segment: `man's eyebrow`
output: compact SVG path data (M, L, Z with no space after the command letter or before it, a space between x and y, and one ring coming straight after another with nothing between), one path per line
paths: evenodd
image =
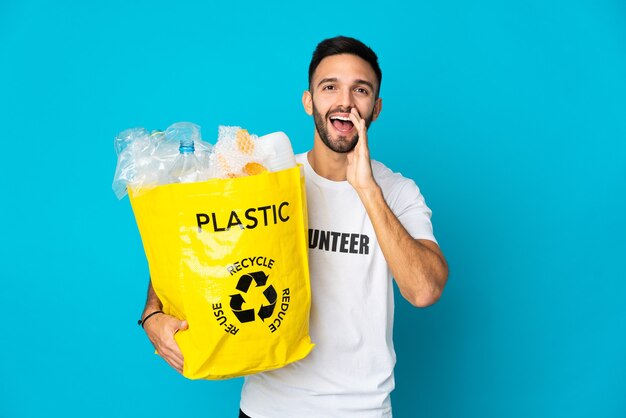
M366 85L372 90L374 90L374 84L366 80L358 79L357 81L356 79L356 84L362 84Z
M333 78L325 78L321 80L320 81L317 86L319 87L322 84L328 82L337 82L338 80L339 79L335 77Z

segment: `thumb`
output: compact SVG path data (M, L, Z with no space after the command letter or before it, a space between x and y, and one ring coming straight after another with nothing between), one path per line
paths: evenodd
M184 321L181 321L178 327L178 330L187 330L188 328L188 322L186 320L182 320Z

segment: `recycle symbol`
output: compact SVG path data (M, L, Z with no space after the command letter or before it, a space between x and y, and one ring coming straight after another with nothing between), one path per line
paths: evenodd
M255 312L254 308L244 309L242 308L246 301L241 293L230 295L230 307L233 313L241 323L251 322L255 320ZM253 281L256 283L256 289L266 285L268 277L264 272L259 271L245 274L240 277L236 287L240 292L247 293ZM262 292L268 304L266 305L262 304L258 311L258 316L262 321L272 316L277 300L277 293L271 284Z

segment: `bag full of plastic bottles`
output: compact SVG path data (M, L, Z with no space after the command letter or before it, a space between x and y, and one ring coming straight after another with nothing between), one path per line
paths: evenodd
M302 169L295 162L289 139L281 131L260 138L238 127L220 127L215 145L202 141L199 126L185 122L172 125L164 131L149 132L141 127L124 131L114 139L119 161L112 186L119 199L128 193L148 262L153 288L163 304L163 312L189 322L189 328L174 335L184 357L183 375L191 379L222 379L274 369L304 358L313 348L309 335L310 290L306 240L307 234L306 198Z

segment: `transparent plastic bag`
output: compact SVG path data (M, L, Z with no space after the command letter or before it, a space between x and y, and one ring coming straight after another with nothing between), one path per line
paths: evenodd
M134 128L123 131L116 137L114 143L118 161L112 187L119 200L127 194L127 188L132 188L135 194L140 194L157 186L173 183L199 182L211 179L222 179L242 177L278 171L295 166L295 160L289 139L282 131L259 137L238 126L218 126L218 138L215 146L202 140L199 126L189 122L179 122L171 125L164 131L154 131L150 134L145 128Z
M197 169L198 176L193 177L193 181L202 181L209 178L212 149L212 145L201 140L199 125L187 122L180 122L172 125L164 131L154 131L150 133L144 128L133 128L123 131L116 136L114 143L115 149L118 156L118 161L112 187L118 199L122 199L127 193L127 188L131 188L138 194L160 185L172 183L172 171L181 154L180 149L181 142L192 140L195 148L194 153L198 160Z
M114 143L115 149L118 156L118 162L113 183L113 189L118 199L122 199L127 193L127 185L156 185L157 181L157 173L154 169L154 161L153 156L155 149L155 142L145 128L132 128L123 131L116 136Z

